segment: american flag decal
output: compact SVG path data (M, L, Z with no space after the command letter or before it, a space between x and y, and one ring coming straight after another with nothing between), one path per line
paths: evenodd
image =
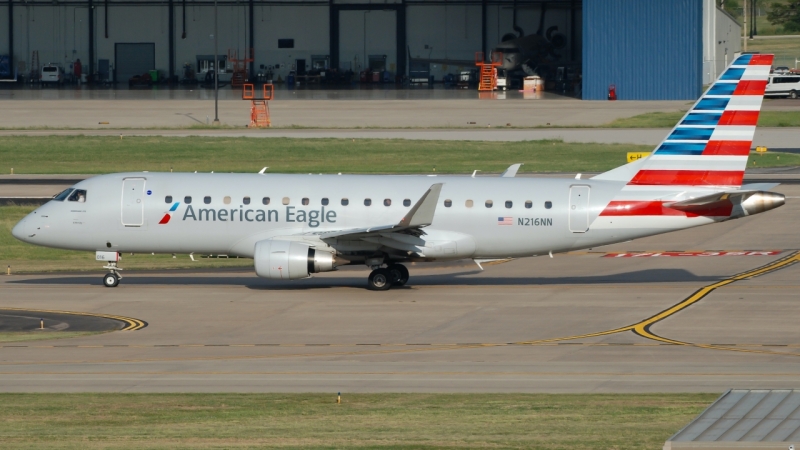
M498 217L498 221L497 224L500 225L513 225L513 222L512 217Z

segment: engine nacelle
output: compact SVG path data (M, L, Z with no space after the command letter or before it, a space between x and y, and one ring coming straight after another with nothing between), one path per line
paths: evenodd
M318 251L313 247L299 242L275 240L264 240L256 243L254 253L254 262L256 274L260 277L287 280L306 278L312 273L330 271L334 269L335 258L333 254L323 251Z

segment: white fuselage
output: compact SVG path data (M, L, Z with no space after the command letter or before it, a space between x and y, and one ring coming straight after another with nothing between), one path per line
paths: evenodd
M421 236L395 237L407 241L407 248L394 242L390 247L426 260L522 257L592 247L714 222L712 218L675 216L651 217L611 217L599 216L625 185L621 182L574 179L435 176L138 173L102 175L85 180L73 187L86 192L84 201L51 201L30 214L14 230L14 235L27 242L52 247L91 251L224 254L253 258L254 244L266 239L300 240L342 254L368 254L388 247L381 236L355 240L344 236L320 242L319 235L326 232L397 224L433 183L443 183L433 220Z

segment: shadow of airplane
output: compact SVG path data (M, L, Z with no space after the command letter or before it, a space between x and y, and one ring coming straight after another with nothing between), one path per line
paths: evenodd
M728 275L708 276L698 276L684 269L649 269L606 275L551 277L503 277L473 276L483 272L475 271L447 274L412 275L408 286L530 286L587 285L699 282L704 283L718 281ZM182 285L219 286L240 286L256 290L283 290L287 291L349 287L354 288L366 288L366 271L343 277L316 277L304 280L286 281L263 279L255 277L231 277L209 276L200 277L186 276L172 276L128 275L122 280L122 285L139 286L178 286ZM101 275L79 275L71 277L36 278L8 281L12 284L35 285L101 285Z

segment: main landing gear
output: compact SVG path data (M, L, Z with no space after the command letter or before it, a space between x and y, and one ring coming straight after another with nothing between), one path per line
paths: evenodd
M109 273L105 274L103 278L103 283L105 287L116 287L119 283L122 278L118 271L123 270L117 266L116 262L108 262L110 263L102 268L109 269Z
M408 282L409 276L408 270L404 265L395 263L396 264L391 264L386 268L379 268L372 271L369 276L368 281L368 289L372 290L381 291L389 290L392 286L403 286Z

